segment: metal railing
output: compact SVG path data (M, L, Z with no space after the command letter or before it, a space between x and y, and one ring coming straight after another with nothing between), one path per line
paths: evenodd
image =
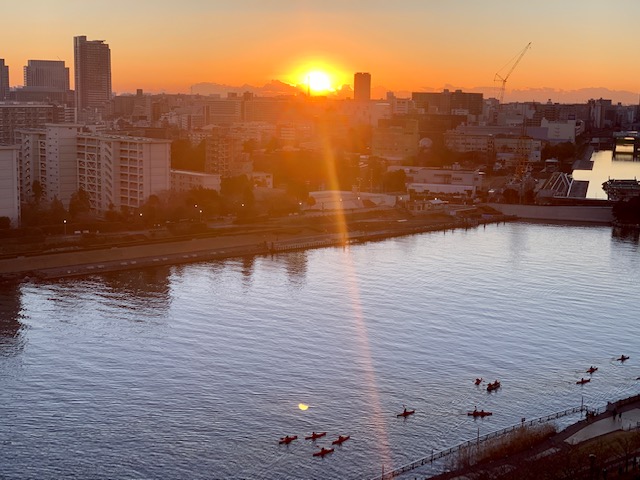
M429 455L394 469L372 478L369 480L387 480L392 479L401 474L412 470L433 462L447 456L461 451L467 448L474 447L488 440L496 438L505 435L523 427L541 424L566 416L585 411L595 411L582 404L581 405L528 421L524 421L514 425L480 436L475 439L466 441L444 450L433 452Z

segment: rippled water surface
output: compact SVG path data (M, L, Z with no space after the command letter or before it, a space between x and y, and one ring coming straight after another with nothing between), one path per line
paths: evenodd
M639 392L640 319L640 261L637 238L618 237L608 228L512 223L444 233L431 233L354 246L138 271L2 288L0 299L0 478L245 479L367 478L475 436L585 402L595 407ZM342 433L352 438L323 459L311 455ZM502 380L503 388L491 394L472 383L477 376ZM589 385L574 384L591 364L600 367ZM495 414L476 422L465 413L476 405ZM314 431L328 431L327 436L314 442L302 438ZM287 446L278 444L279 437L290 434L300 438ZM405 405L417 413L406 419L395 417ZM622 366L613 359L623 353L632 357Z

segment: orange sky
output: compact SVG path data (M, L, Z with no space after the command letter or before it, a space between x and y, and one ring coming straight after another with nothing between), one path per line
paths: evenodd
M105 40L111 46L113 87L118 94L142 88L146 91L188 92L191 85L201 82L261 85L275 79L297 84L309 69L323 69L331 74L333 85L352 84L354 71L370 71L373 85L396 91L440 90L449 85L461 88L494 87L494 75L520 52L529 41L534 43L508 80L507 90L538 89L571 90L595 86L640 93L640 66L634 57L636 19L640 17L640 2L629 0L606 2L599 0L539 0L535 2L496 0L471 1L463 0L365 0L183 0L179 2L163 0L112 0L106 3L81 0L32 0L5 4L0 32L0 56L9 65L11 85L22 85L22 68L29 59L62 59L73 70L72 37L78 35Z

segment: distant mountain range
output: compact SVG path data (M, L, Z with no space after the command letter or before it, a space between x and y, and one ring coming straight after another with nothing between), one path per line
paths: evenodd
M584 88L573 90L559 90L548 87L517 90L506 90L504 97L504 102L523 102L532 101L545 103L549 100L553 103L584 103L590 99L607 99L626 105L635 105L640 104L640 94L636 92L611 90L603 87L593 88ZM230 93L241 94L248 92L258 96L296 95L304 91L304 86L294 86L278 80L274 80L262 86L255 86L247 84L237 86L207 82L193 84L190 89L190 94L211 95L219 95L224 98ZM494 87L480 87L468 88L446 85L440 89L425 87L412 91L441 92L445 89L452 91L459 89L465 92L474 93L483 93L485 98L496 97L499 91ZM372 99L386 99L387 94L390 90L382 86L372 87ZM331 94L339 98L353 98L353 93L350 85L345 85L338 91ZM412 90L394 91L395 96L399 98L410 98Z

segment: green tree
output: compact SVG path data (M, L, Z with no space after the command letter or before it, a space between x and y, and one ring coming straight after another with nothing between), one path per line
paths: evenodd
M67 212L64 207L63 203L55 195L49 207L49 216L51 223L56 224L62 223L62 221L67 217Z
M34 180L32 184L32 190L34 202L37 205L39 205L41 201L44 194L44 190L41 184L38 180Z
M91 207L89 195L84 189L80 188L78 191L72 194L69 204L69 212L71 217L74 218L81 214L90 212Z
M406 192L406 174L404 170L400 169L398 170L385 173L383 177L383 190L386 192Z

